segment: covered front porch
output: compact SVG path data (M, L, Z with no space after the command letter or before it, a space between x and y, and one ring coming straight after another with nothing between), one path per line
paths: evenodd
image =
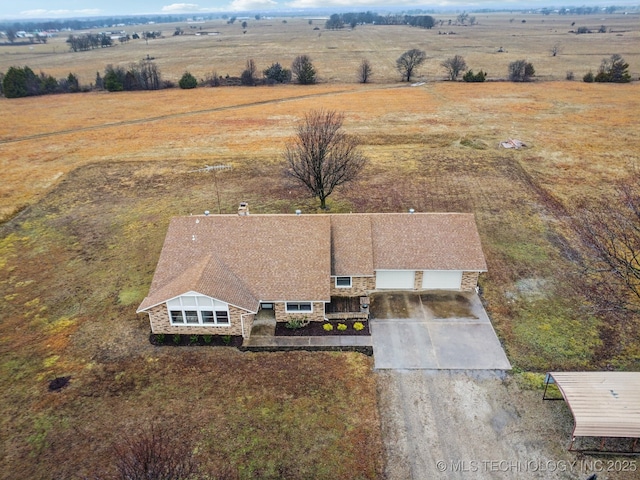
M367 296L344 297L340 296L332 296L330 303L325 304L325 318L330 320L362 319L367 320L369 317L369 297Z

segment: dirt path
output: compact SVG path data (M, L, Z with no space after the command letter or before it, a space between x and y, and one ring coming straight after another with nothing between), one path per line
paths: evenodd
M0 139L0 144L8 144L32 140L73 133L93 131L108 128L140 124L211 113L234 110L258 106L288 102L317 97L340 95L346 93L354 93L350 88L342 91L334 91L301 95L234 105L229 105L185 112L167 114L136 119L105 123L99 125L48 132L8 139ZM362 91L390 89L395 89L404 87L404 85L379 85L375 86L368 86L362 89Z
M596 472L599 480L638 478L638 471L618 472L614 463L611 472L606 472L607 464L595 461L608 461L608 457L581 457L566 450L572 427L572 418L564 402L543 402L539 391L522 390L510 376L489 371L477 371L389 370L377 372L379 402L386 456L386 480L465 479L583 479ZM640 471L640 461L635 457L625 457L626 461Z

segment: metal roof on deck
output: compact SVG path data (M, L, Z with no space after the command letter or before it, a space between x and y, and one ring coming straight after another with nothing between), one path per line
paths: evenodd
M573 414L575 423L573 437L617 437L640 438L640 372L553 372L548 373L554 380Z

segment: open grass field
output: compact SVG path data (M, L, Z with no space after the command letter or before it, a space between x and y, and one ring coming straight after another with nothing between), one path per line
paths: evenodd
M11 66L30 66L36 73L41 70L58 78L65 77L71 72L78 76L81 84L88 85L95 82L96 72L102 73L108 64L126 67L148 57L153 58L165 79L177 82L186 69L200 80L214 73L239 77L248 59L254 59L259 72L278 61L287 68L298 54L306 54L311 57L321 82L357 83L356 70L362 58L368 58L373 68L372 81L376 83L395 83L401 78L395 68L395 61L406 50L418 48L427 52L428 60L419 70L416 80L443 80L446 76L440 62L457 54L464 57L470 69L487 71L489 79L503 79L507 77L509 63L523 58L533 64L538 78L546 80L564 80L568 71L574 72L577 80L590 70L596 72L603 58L618 52L630 65L630 72L636 80L640 75L640 13L602 15L548 16L515 12L508 13L476 14L477 24L473 26L455 26L455 14L433 15L438 24L430 30L401 26L383 26L365 25L350 29L330 31L324 29L324 20L314 20L311 25L303 18L267 18L257 21L249 18L245 34L239 22L229 25L222 19L195 25L193 30L188 23L145 25L124 28L130 34L150 30L161 31L165 37L154 40L135 40L109 48L73 53L65 42L69 34L62 33L44 45L0 46L0 72L4 72ZM604 25L607 33L577 34L571 32L583 26L595 32ZM172 36L177 26L185 32L182 36ZM554 45L559 46L559 54L554 57L550 52ZM219 33L214 36L194 34L202 31ZM92 33L113 29L93 29Z
M611 196L614 182L628 176L640 160L636 118L640 105L640 84L612 85L562 81L515 84L500 82L473 84L443 82L411 87L390 81L364 86L349 82L353 65L332 77L341 80L309 87L208 88L111 94L91 93L0 101L4 121L0 125L0 300L3 309L0 318L0 478L84 478L113 472L113 445L156 421L175 430L177 439L197 445L208 471L221 478L380 478L382 470L380 429L371 359L357 354L242 354L229 349L154 347L148 343L148 319L134 312L147 291L170 217L207 211L233 213L239 201L249 201L252 213L315 211L318 203L282 179L281 151L303 113L318 107L345 112L345 130L360 135L370 162L357 183L334 193L328 200L332 212L456 211L475 212L490 270L480 279L487 308L511 361L518 369L541 371L553 369L640 368L640 324L635 317L612 334L591 312L576 258L585 252L573 229L574 214L581 199ZM211 174L191 172L205 165L228 164L234 168L218 173L219 206ZM58 393L47 392L48 380L71 374L71 384ZM103 54L125 51L126 45L108 51L77 53L96 62L89 68L100 69ZM522 139L529 147L518 151L498 149L499 140ZM615 45L590 61L595 70L602 55L625 52ZM415 45L410 37L390 58ZM22 64L51 71L15 54ZM408 29L410 36L434 34ZM334 33L322 31L322 41Z

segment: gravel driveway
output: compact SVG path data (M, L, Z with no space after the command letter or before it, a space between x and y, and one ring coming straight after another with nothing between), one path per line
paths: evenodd
M386 460L385 478L389 480L476 479L585 479L593 473L598 473L598 479L639 479L640 461L637 457L617 457L609 464L609 457L580 456L567 450L572 429L572 417L564 401L542 402L542 391L521 389L512 375L489 371L403 370L377 370L378 393ZM626 462L627 472L621 472Z

